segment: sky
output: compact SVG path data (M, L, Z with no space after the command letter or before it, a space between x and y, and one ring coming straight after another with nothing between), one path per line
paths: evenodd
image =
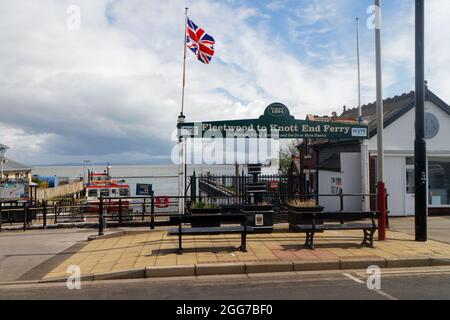
M184 37L184 7L189 7L189 17L216 39L216 53L210 65L203 65L188 51L186 71L186 101L185 114L188 121L252 118L258 117L271 102L281 102L288 106L293 115L300 119L309 114L324 115L342 111L343 106L357 107L356 41L355 18L361 17L361 47L362 103L375 101L375 73L374 30L370 28L372 0L142 0L0 0L0 143L9 145L8 157L29 164L82 163L85 158L94 161L166 163L175 144L174 136L177 116L180 112ZM383 89L386 98L414 90L414 0L382 0L382 31ZM426 78L432 91L450 104L450 20L450 0L427 0L426 5ZM79 29L76 21L79 9Z

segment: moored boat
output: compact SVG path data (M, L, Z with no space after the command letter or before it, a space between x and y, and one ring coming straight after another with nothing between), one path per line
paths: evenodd
M127 208L129 203L128 199L130 196L130 187L124 180L120 181L112 179L109 172L110 167L108 166L104 172L100 173L90 171L88 174L88 182L86 186L86 201L89 212L98 212L100 197L105 198L104 202L108 212L117 211L119 206L120 201L123 209Z

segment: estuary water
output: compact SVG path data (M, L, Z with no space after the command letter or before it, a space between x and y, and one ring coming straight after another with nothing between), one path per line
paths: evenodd
M174 165L112 165L110 171L111 176L120 180L125 180L130 186L131 195L135 195L136 191L136 183L152 184L155 195L161 195L176 196L178 193L178 166ZM87 177L87 170L102 172L106 169L104 166L81 166L51 166L33 167L33 174L49 176L54 176L75 179L82 177ZM231 175L235 174L235 167L232 165L188 165L188 175L192 175L195 169L196 175L204 173ZM241 166L240 170L244 169Z

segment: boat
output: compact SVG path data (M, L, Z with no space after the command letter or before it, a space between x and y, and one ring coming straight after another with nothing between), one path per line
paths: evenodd
M113 211L117 213L120 201L123 209L126 210L129 204L130 190L130 186L123 180L119 181L112 178L110 174L110 167L108 164L107 169L100 173L91 171L88 172L88 181L86 187L85 198L88 210L92 212L98 212L99 204L100 202L99 197L106 198L104 202L108 212Z

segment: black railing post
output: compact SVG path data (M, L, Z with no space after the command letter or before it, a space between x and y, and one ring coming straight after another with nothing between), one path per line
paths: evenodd
M57 218L58 214L58 210L57 205L56 203L54 206L54 224L57 224L58 222L58 216Z
M152 191L151 196L151 224L151 229L152 231L155 227L155 207L154 194Z
M0 233L2 230L2 225L3 221L2 212L2 205L3 205L1 201L0 202Z
M26 202L24 203L23 212L23 231L26 231L27 227L27 223L28 209L28 202Z
M119 209L118 207L119 215L119 224L123 223L122 222L122 199L119 199Z
M142 221L146 220L145 219L146 202L146 198L143 198L142 214Z
M340 204L340 212L343 212L344 210L344 197L342 189L341 188L339 192Z
M194 169L193 175L191 177L191 203L195 203L196 201L197 188L196 184L197 180L195 171Z
M47 225L47 200L44 200L43 203L43 228L45 229Z
M103 199L104 198L100 197L99 210L99 229L98 234L99 236L103 236L104 234L104 224L103 207Z

